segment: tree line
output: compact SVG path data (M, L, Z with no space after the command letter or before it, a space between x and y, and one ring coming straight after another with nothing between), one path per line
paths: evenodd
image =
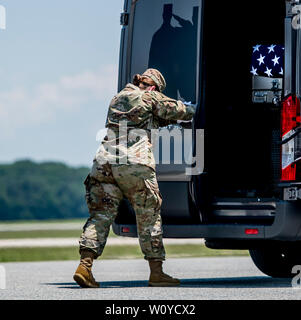
M87 167L73 168L62 163L52 162L36 163L29 160L23 160L10 164L4 164L0 165L0 220L24 220L38 219L42 220L47 219L80 218L89 216L85 201L85 188L83 183L89 171Z

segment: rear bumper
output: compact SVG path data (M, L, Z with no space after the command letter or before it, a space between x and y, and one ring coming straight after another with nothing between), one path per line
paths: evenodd
M178 225L163 225L163 234L164 238L201 238L222 239L245 240L268 240L291 241L301 240L301 201L296 201L292 202L286 201L278 201L276 207L275 218L273 224L269 226L256 224L237 224L233 223L221 224L200 224ZM137 237L137 232L136 225L120 225L113 223L113 232L118 235L130 237ZM258 229L258 234L246 234L246 229Z

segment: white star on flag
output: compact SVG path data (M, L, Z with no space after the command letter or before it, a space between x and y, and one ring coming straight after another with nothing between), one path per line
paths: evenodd
M260 66L262 62L264 65L264 61L263 61L265 57L266 56L262 56L260 53L260 58L256 59L259 61L259 64Z
M263 73L266 73L269 77L272 76L272 72L271 74L272 69L268 69L268 67L267 67L265 72Z
M253 47L253 54L255 51L259 51L259 47L262 45L257 45Z
M280 69L282 70L278 73L281 75L283 75L283 68Z
M274 47L275 49L276 45L270 45L272 46L268 47L269 51L268 53L272 52L273 51L274 53Z
M279 64L279 61L277 61L281 58L279 57L278 57L275 55L274 59L270 60L274 62L274 66L277 64Z
M257 75L258 75L257 72L257 68L255 69L252 65L252 70L250 71L254 76Z

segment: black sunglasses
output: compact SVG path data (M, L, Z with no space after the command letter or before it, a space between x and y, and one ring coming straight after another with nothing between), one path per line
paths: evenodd
M140 83L144 86L147 86L145 87L150 86L151 86L151 84L141 81Z

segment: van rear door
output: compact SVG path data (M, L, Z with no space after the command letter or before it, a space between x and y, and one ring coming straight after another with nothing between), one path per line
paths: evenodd
M285 68L284 91L284 98L281 105L281 181L280 186L283 187L283 194L284 200L296 200L301 197L301 120L300 116L301 70L300 57L301 35L301 6L294 1L289 1L286 6L285 39Z
M127 83L132 82L133 75L142 73L148 68L155 68L161 71L166 80L167 86L163 93L167 96L175 99L190 102L198 108L200 104L200 78L201 46L202 0L125 0L124 12L121 16L122 27L121 39L118 89L121 90ZM194 122L178 122L178 124L160 127L159 136L154 150L156 161L156 173L163 199L161 213L164 224L186 224L200 222L200 213L191 209L190 188L193 175L202 173L202 161L197 161L197 168L193 163L193 150L195 135ZM122 230L122 226L135 224L134 213L125 199L120 208L120 212L115 221L114 230ZM197 123L199 141L203 139L203 116L201 124ZM198 146L199 153L203 154L201 150L203 146L202 141ZM122 231L115 232L123 235Z

